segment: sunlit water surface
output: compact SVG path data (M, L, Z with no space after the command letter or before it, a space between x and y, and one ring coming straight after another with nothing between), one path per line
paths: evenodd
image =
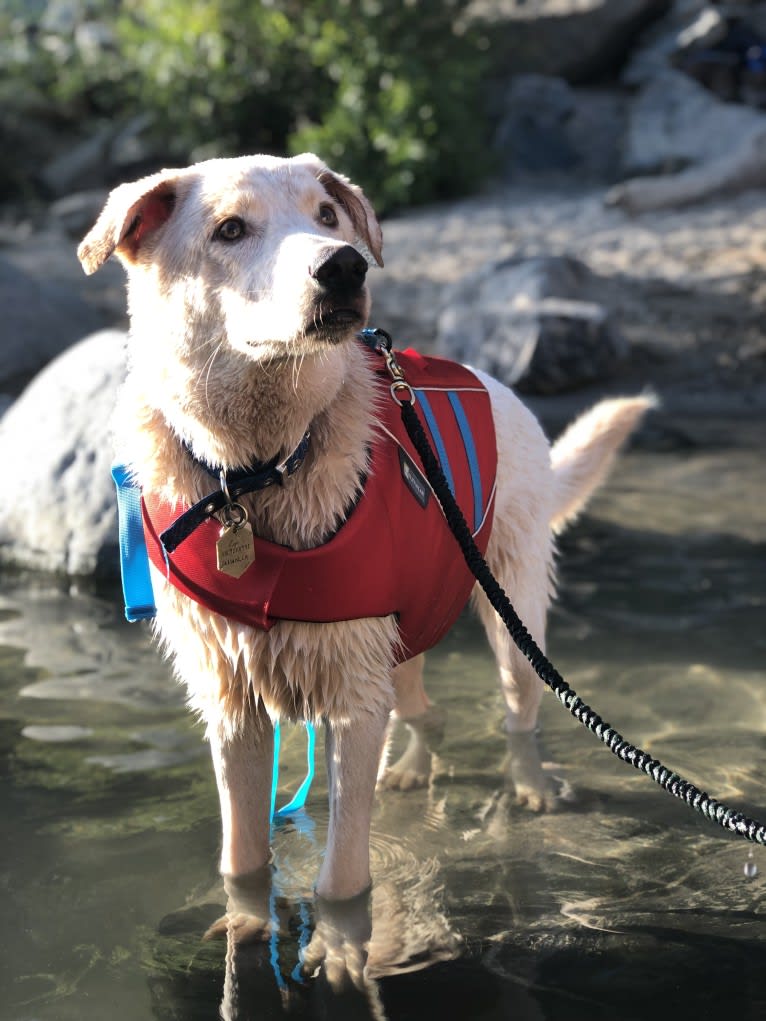
M373 832L375 981L363 996L337 996L320 980L302 981L294 967L311 924L311 899L327 818L321 768L306 818L276 831L275 846L281 925L280 939L244 952L238 964L238 999L221 1008L225 1018L325 1017L527 1019L766 1018L765 852L717 830L611 755L548 695L541 717L548 766L571 798L554 814L536 818L515 807L504 789L502 712L491 660L476 624L467 616L428 661L429 692L448 714L429 789L379 796ZM225 994L225 945L200 939L226 902L216 872L219 821L213 778L202 736L142 626L124 624L116 592L74 592L52 582L4 577L0 602L0 708L3 908L0 914L0 1019L11 1021L119 1021L216 1019ZM766 815L766 630L764 623L766 514L762 453L754 430L721 422L721 445L631 453L562 546L560 600L551 617L550 654L571 685L629 738L708 791L763 819ZM303 775L304 738L296 729L284 741L282 799Z

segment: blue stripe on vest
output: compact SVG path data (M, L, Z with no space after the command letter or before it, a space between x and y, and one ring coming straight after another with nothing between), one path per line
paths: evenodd
M116 485L118 509L120 560L123 592L125 605L125 617L132 622L153 617L156 613L141 510L141 492L124 465L116 464L112 466L112 476Z
M477 532L483 517L483 500L482 485L476 449L470 425L458 393L451 391L448 396L464 445L471 477L474 501L474 520L473 531Z
M438 426L437 420L424 391L415 389L417 400L421 407L427 424L432 436L440 464L453 497L455 496L455 488L446 448Z

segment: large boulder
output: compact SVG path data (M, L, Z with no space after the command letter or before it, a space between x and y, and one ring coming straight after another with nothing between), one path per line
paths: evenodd
M754 133L764 133L766 129L766 115L750 107L722 101L706 88L680 71L665 70L649 81L631 105L624 143L623 170L628 175L655 173L709 161L736 150Z
M625 113L623 98L617 92L590 88L574 88L562 78L533 74L519 74L513 78L497 105L497 123L493 141L502 168L510 179L538 179L541 174L553 175L577 173L580 179L615 180L620 163L620 145Z
M722 100L729 102L738 101L761 108L766 108L766 4L760 2L737 5L706 3L701 0L677 0L669 14L645 33L632 53L621 75L623 82L632 87L644 85L665 69L672 67L682 70L705 86Z
M675 207L704 200L716 194L729 194L766 185L766 114L747 106L722 102L708 90L680 72L667 70L647 84L633 106L625 141L625 170L630 178L610 190L606 197L607 204L618 206L631 213ZM677 171L663 174L659 171Z
M645 85L657 75L673 66L678 56L698 47L707 47L719 43L726 33L726 20L721 11L712 5L701 0L676 0L666 15L651 25L640 37L621 73L621 81L633 88Z
M0 392L14 393L51 359L79 339L104 325L105 316L62 285L27 273L0 255L0 306L3 316L2 360L0 360Z
M619 68L634 41L645 26L668 11L671 5L670 0L539 0L525 5L515 0L472 0L463 17L465 24L484 32L497 74L504 79L515 73L533 72L562 77L577 84L597 80Z
M486 266L454 288L439 320L438 350L441 354L468 363L528 393L547 394L563 392L609 376L627 351L605 308L595 300L599 280L582 262L566 257L539 257L528 259L513 258Z
M125 374L125 334L119 331L103 331L86 338L53 360L31 383L0 420L0 459L4 472L4 497L0 507L0 562L73 575L112 574L119 568L115 498L110 473L113 451L110 423L117 390Z

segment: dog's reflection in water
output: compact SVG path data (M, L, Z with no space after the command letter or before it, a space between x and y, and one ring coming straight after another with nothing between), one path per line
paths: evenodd
M323 1001L334 1017L343 1018L347 1010L355 1017L385 1018L377 980L383 977L418 970L459 956L461 942L442 909L438 861L418 862L413 856L401 855L399 860L375 881L373 889L347 901L328 902L319 897L292 903L277 893L270 867L243 879L226 880L227 912L206 933L207 938L226 938L226 968L220 1014L224 1021L241 1021L263 1015L265 1004L280 1001L287 1010L293 998Z

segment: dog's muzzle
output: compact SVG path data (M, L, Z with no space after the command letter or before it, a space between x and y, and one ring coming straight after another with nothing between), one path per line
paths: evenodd
M368 309L368 300L365 282L368 266L367 262L350 244L329 252L325 250L308 270L314 284L312 302L308 317L307 332L332 343L340 342L364 325Z

